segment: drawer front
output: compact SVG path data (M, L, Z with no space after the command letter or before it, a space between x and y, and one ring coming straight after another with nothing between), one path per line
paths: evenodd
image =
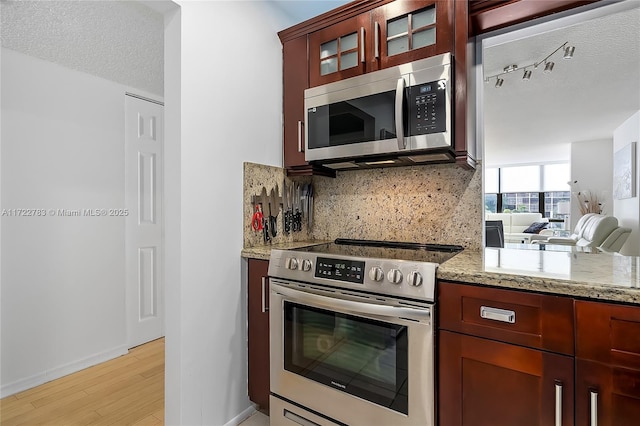
M570 298L522 292L446 282L440 281L438 287L439 328L539 349L570 355L574 354L574 335L573 302Z
M577 338L576 353L578 357L614 365L640 369L640 307L634 306L625 306L596 302L576 301Z

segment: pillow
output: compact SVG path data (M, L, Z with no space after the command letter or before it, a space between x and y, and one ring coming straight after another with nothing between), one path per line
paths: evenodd
M535 222L528 227L528 228L523 231L525 233L538 234L550 224L547 222Z

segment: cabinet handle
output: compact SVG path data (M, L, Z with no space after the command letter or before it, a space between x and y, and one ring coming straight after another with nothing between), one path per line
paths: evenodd
M594 390L590 390L590 426L597 426L598 420L598 407L597 409L598 401L598 392Z
M562 382L556 380L555 383L555 426L562 426L562 399L563 389Z
M305 418L286 409L284 409L284 417L299 425L304 426L321 426L317 423L312 421Z
M406 148L404 137L403 116L404 95L405 83L404 78L400 77L397 82L395 104L396 135L397 137L398 149L402 150Z
M262 277L261 282L261 293L262 297L261 304L261 312L263 313L268 312L269 308L266 303L266 293L267 281L267 277Z
M303 151L304 153L304 148L302 145L302 129L304 124L302 121L298 121L298 152L302 153Z
M364 63L365 61L365 31L364 27L361 27L360 32L360 40L361 38L360 50L361 62Z
M513 324L517 321L515 321L515 312L510 310L506 310L492 307L481 306L480 311L480 316L485 319L499 321Z
M380 28L378 22L375 22L374 34L374 38L375 42L374 43L374 48L375 52L374 53L375 59L379 59L379 51L380 45L379 47L380 42L379 37Z

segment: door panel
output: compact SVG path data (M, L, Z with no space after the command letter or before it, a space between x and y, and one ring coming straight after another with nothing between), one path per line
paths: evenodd
M270 379L269 375L270 371L269 324L268 300L269 295L267 278L269 262L265 260L249 259L248 264L248 379L248 389L249 399L260 406L261 410L269 411Z
M482 426L545 425L554 424L557 415L564 426L573 425L573 358L509 344L440 330L439 357L439 424L450 426ZM560 410L556 409L556 399L561 401Z
M576 363L576 425L590 425L592 416L596 417L598 426L628 426L637 425L640 417L640 370L623 368L586 360L578 359Z
M162 170L163 156L163 107L158 104L129 96L125 96L125 194L128 213L126 221L127 309L128 343L130 348L164 336L162 261L163 257L162 234L162 200L163 178Z

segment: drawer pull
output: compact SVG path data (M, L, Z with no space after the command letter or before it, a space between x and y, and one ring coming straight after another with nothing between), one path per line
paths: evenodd
M510 310L506 310L492 307L481 306L480 311L480 316L485 319L499 321L513 324L515 321L515 312Z
M598 407L597 409L598 401L598 394L595 390L591 390L590 393L590 426L597 426L598 420Z
M267 277L262 277L261 280L261 311L262 313L266 313L269 309L266 302L267 292L267 285L268 287Z
M562 382L558 381L555 381L555 426L562 426L562 401L563 387Z
M299 425L304 426L320 426L319 424L303 417L290 411L286 409L284 409L284 417Z

